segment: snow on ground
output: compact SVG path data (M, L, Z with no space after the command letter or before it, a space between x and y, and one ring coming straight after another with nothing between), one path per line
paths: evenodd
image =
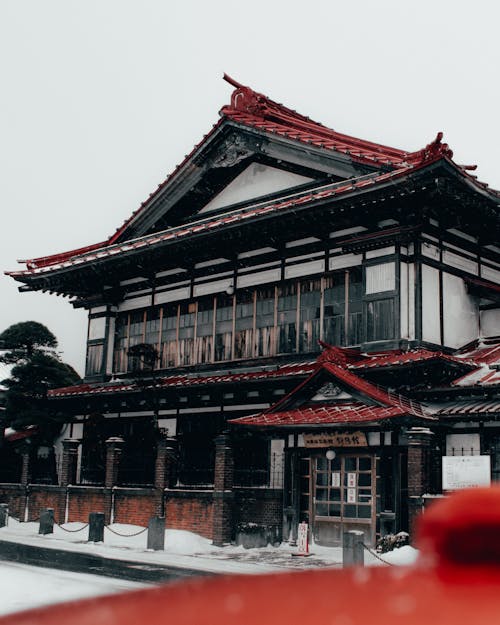
M42 536L38 534L39 523L21 523L9 517L8 527L0 528L0 540L95 554L108 558L167 565L220 573L254 574L294 569L334 567L342 568L342 549L311 545L310 557L290 557L297 552L297 548L284 543L278 547L269 546L257 549L245 549L241 546L215 547L210 540L187 531L167 529L165 533L165 551L147 551L147 532L135 525L113 524L105 528L104 543L88 543L88 529L84 523L66 523L63 528L55 525L53 534ZM57 602L139 588L146 585L106 577L40 568L5 562L0 564L0 614ZM408 546L377 556L365 550L365 565L370 566L409 565L415 562L419 551Z
M325 547L313 544L310 549L311 557L290 557L297 552L297 548L284 543L277 547L270 546L257 549L245 549L241 546L215 547L209 539L181 530L167 529L165 533L165 551L147 551L147 532L143 528L133 525L115 523L105 528L103 543L88 543L88 529L84 523L67 523L62 527L54 525L54 533L44 536L38 535L38 523L20 523L10 517L8 527L0 528L0 539L68 550L94 553L108 558L123 559L189 568L210 572L231 573L260 573L290 569L322 567L342 567L342 548ZM383 565L385 560L388 564L397 565L411 564L415 561L418 551L408 546L380 556L382 561L367 551L364 552L366 565Z
M146 587L144 584L94 575L76 573L36 567L14 563L0 563L0 586L2 590L0 598L0 615L26 609L48 605L60 602L108 594Z

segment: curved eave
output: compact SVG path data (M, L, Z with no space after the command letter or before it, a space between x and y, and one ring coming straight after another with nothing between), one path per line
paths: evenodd
M195 247L200 248L199 242L218 234L223 236L235 229L258 226L264 221L269 222L288 213L299 219L306 211L322 207L331 211L336 205L365 199L372 194L383 195L387 189L391 190L390 199L416 193L415 185L423 185L421 191L426 189L425 185L436 185L440 178L433 179L440 169L453 175L452 179L464 182L463 189L479 190L456 165L447 159L440 159L411 170L405 169L369 176L363 176L357 179L319 187L315 190L282 197L272 202L265 202L222 214L215 217L207 217L198 221L119 244L109 245L53 265L21 271L6 273L16 280L27 285L27 290L50 290L61 294L79 296L82 292L68 284L64 286L64 278L86 272L94 276L104 267L104 273L109 274L109 266L115 266L124 259L135 262L143 254L147 258L159 250L170 248L181 252L183 243L192 253ZM483 208L497 219L500 199L481 188L480 196L489 201ZM440 189L441 198L448 193L450 202L455 199L452 189ZM485 231L496 242L496 230ZM404 188L405 182L409 182L408 188Z

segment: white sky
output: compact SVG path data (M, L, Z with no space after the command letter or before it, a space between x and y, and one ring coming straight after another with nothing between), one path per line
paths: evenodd
M17 269L16 260L64 251L103 240L114 231L182 159L218 119L218 110L229 101L232 88L221 79L224 70L241 82L341 132L410 150L420 149L442 129L458 163L477 163L479 178L500 189L499 155L500 143L498 68L500 64L498 29L500 10L495 0L421 0L417 3L397 1L271 0L242 3L226 0L43 0L0 0L0 72L1 80L0 150L1 270ZM59 339L63 357L83 374L86 325L84 311L74 310L67 300L46 294L19 294L12 278L0 277L0 331L14 322L31 319L47 324Z

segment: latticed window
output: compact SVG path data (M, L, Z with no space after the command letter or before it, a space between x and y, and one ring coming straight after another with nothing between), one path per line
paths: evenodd
M270 287L257 290L256 297L256 319L255 342L255 356L269 356L275 354L275 287Z
M216 320L215 335L215 361L220 361L229 360L232 356L232 339L233 317L233 296L217 296Z
M235 358L250 358L253 356L254 346L253 336L254 336L254 293L244 291L237 295L235 314Z
M279 288L278 292L277 313L278 353L293 353L297 351L297 305L298 301L297 294L297 283L291 283Z
M301 282L300 306L299 352L303 352L314 351L318 350L318 342L320 338L321 300L321 280Z

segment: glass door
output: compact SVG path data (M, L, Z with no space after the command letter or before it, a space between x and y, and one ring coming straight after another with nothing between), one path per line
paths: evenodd
M367 542L372 543L374 539L375 519L375 468L374 457L370 455L339 455L330 460L323 456L315 457L314 468L314 489L313 498L314 534L316 542L327 545L341 545L343 532L351 530L360 530L364 532Z

